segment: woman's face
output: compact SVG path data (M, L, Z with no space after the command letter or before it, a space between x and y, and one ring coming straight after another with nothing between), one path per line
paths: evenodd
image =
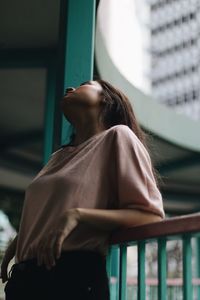
M83 83L78 87L77 88L71 87L66 89L66 92L64 96L61 100L61 107L63 111L69 107L84 108L92 108L97 107L100 105L102 97L100 96L102 89L101 85L96 81L91 80Z
M67 89L65 94L60 102L61 109L64 115L70 123L74 124L78 122L86 122L84 121L90 122L90 120L99 120L100 115L101 111L102 101L103 94L101 94L102 90L103 90L100 84L96 81L88 81L83 83L79 86L77 88L71 87Z

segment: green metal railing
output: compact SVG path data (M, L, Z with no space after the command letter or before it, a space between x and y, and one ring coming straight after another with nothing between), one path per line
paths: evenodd
M182 299L185 300L200 299L199 255L200 256L199 248L200 226L200 213L196 213L188 215L166 219L160 222L142 225L116 231L111 234L109 252L107 258L107 270L110 281L110 288L111 300L152 300ZM180 240L182 244L182 278L176 279L167 278L167 242L173 240ZM158 268L157 281L155 280L154 284L148 284L148 278L146 278L145 267L146 258L145 254L146 246L153 242L157 244L157 262ZM131 246L137 246L137 278L131 285L127 277L127 249ZM191 239L195 238L196 243L195 268L195 278L193 278L192 271L192 248Z

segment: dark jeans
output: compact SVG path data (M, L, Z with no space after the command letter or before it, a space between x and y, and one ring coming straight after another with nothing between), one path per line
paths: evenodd
M96 252L85 250L77 250L75 251L68 251L62 252L60 258L56 261L56 265L49 270L47 269L45 265L37 266L37 260L36 258L24 261L19 263L15 263L11 268L11 274L4 288L6 300L53 300L110 300L109 282L106 270L106 259L100 254Z

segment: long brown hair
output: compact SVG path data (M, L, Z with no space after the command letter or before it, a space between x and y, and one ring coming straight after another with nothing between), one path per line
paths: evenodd
M147 145L147 138L149 143L151 136L144 131L143 131L138 122L135 115L132 105L127 97L122 91L115 87L107 81L99 79L94 80L99 83L102 87L102 91L104 98L103 102L104 102L103 108L102 108L100 117L104 125L108 128L118 124L123 124L128 126L136 135L142 143L148 152L151 158L150 150ZM154 166L152 161L152 170L156 183L159 189L160 184L163 183L161 176Z
M123 124L128 126L136 135L142 143L148 152L151 158L151 154L148 148L147 143L147 137L150 142L150 134L145 133L140 126L136 118L132 105L127 97L122 91L115 87L107 81L100 79L95 79L95 81L99 83L102 87L103 103L102 109L100 113L100 122L102 122L107 129L111 127L119 124ZM153 163L151 164L153 173L158 189L161 182L163 183L161 177L159 173L153 165ZM73 140L75 136L75 132L73 131L70 137L70 140Z

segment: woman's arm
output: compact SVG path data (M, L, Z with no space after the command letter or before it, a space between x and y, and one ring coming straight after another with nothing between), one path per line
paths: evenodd
M55 265L55 260L59 258L61 254L62 248L63 243L67 236L73 231L76 226L82 222L90 225L100 230L107 231L111 231L119 227L129 227L142 224L156 222L163 220L160 216L154 214L139 210L133 209L120 209L114 210L79 208L72 208L63 213L62 217L58 218L52 228L39 243L36 249L32 248L29 248L29 253L32 254L34 249L37 253L38 266L45 262L48 269Z
M113 230L120 227L129 227L136 226L148 223L158 222L163 220L161 216L156 215L156 214L140 210L134 209L118 209L114 210L96 209L80 208L76 208L78 216L79 222L84 222L91 225L103 230Z

